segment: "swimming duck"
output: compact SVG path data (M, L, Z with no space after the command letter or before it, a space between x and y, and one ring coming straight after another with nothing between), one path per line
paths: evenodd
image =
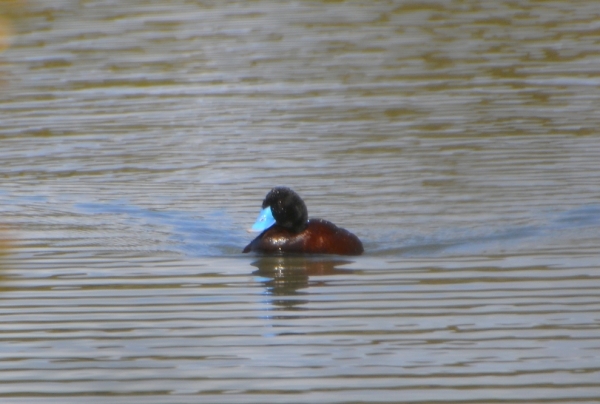
M305 203L298 194L288 187L274 187L266 196L262 204L262 209L251 231L261 231L258 236L244 248L243 253L254 252L267 254L282 253L357 255L362 254L364 250L361 242L356 235L326 220L314 218L308 220L308 213Z

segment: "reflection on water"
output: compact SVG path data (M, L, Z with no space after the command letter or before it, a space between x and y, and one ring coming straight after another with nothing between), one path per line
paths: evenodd
M291 256L264 256L250 264L259 269L252 273L265 279L264 283L267 293L273 297L272 301L274 305L289 309L294 308L307 302L296 299L276 299L276 297L298 296L302 297L302 290L314 285L319 282L315 277L327 275L346 274L350 271L339 267L351 263L352 261L341 259L323 257L299 256L289 255ZM313 277L311 283L309 283L310 277Z
M404 2L342 1L118 2L102 1L0 2L0 13L12 21L12 44L0 54L0 229L0 271L0 403L131 403L432 402L591 403L600 400L600 278L597 271L600 236L600 143L597 6L595 2L457 1ZM321 217L354 231L364 243L366 255L347 260L339 257L269 257L240 254L252 236L246 233L267 190L285 184L302 193L311 217Z

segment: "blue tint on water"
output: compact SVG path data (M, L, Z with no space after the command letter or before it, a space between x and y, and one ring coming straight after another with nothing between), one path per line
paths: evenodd
M51 213L60 210L82 215L108 215L107 226L118 225L130 229L120 236L135 239L142 232L152 231L156 250L178 252L191 257L216 256L227 256L240 254L241 250L251 239L242 224L232 221L228 212L224 210L215 210L201 216L196 212L148 209L132 204L125 200L116 200L104 203L88 202L71 204L68 200L54 201L43 195L13 196L0 189L0 202L6 212L28 206L33 209L47 209ZM409 229L381 228L368 239L363 238L366 248L365 255L394 256L437 256L449 254L477 254L512 249L523 243L538 243L542 245L550 240L556 242L565 231L572 231L594 235L600 231L600 205L585 205L566 211L538 216L534 224L519 226L503 226L498 221L488 228L474 222L472 226L439 229L429 234L411 234ZM103 229L98 227L98 232L102 233Z
M426 256L436 256L448 254L474 255L486 252L494 253L503 250L513 250L522 243L537 243L542 244L559 241L565 231L574 231L593 235L600 232L600 205L587 205L558 213L550 214L537 218L536 224L519 226L502 225L499 221L488 227L483 227L478 223L473 223L473 227L457 227L440 229L433 233L413 235L406 229L387 232L383 238L367 244L367 251L379 255Z
M181 252L189 256L217 256L226 255L234 251L239 252L243 243L244 232L236 228L225 211L221 210L212 212L204 217L198 217L196 213L179 211L157 210L152 210L128 204L122 200L110 203L83 203L74 205L79 213L94 214L112 214L119 215L122 222L131 224L132 228L142 225L149 225L166 230L170 233L161 245L161 249Z
M574 228L594 226L600 226L600 206L596 205L586 205L588 206L583 206L560 213L554 223L554 227L559 228Z

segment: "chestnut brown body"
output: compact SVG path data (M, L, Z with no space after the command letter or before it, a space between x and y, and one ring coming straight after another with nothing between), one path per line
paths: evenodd
M263 232L244 248L243 253L254 252L269 254L278 253L334 254L343 255L358 255L362 254L364 250L361 241L352 233L326 220L320 219L309 219L303 231L297 233L276 224Z

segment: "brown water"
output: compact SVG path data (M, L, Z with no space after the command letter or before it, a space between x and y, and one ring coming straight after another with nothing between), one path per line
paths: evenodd
M99 1L39 1L8 10L15 31L12 46L0 55L0 241L0 296L0 402L5 403L273 403L428 402L590 403L600 401L600 136L600 9L595 2L461 1L404 2L340 1L117 2ZM358 234L367 252L363 257L257 257L239 253L252 236L244 231L254 221L265 193L274 185L290 185L304 197L311 215L326 218Z

